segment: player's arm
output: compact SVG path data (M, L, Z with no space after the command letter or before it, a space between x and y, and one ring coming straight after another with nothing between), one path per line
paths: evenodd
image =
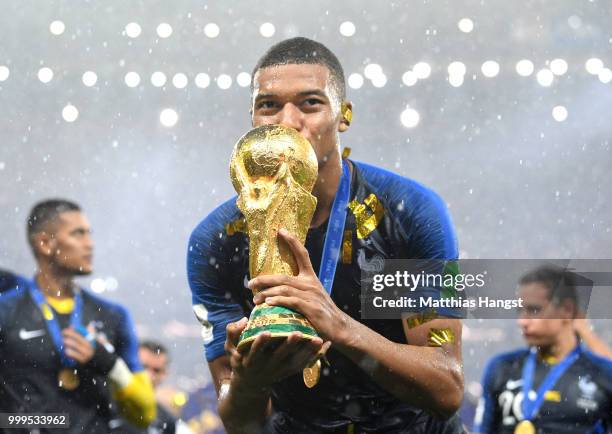
M156 402L153 389L148 375L143 371L137 356L137 342L133 332L133 325L127 311L122 311L118 323L120 331L115 347L106 340L99 337L94 343L91 338L85 336L71 327L62 331L66 355L81 364L89 367L110 379L114 387L114 396L117 401L124 416L131 422L140 427L145 428L156 418Z
M381 386L403 401L426 410L439 417L446 418L452 416L459 408L463 395L463 375L461 351L461 322L456 319L441 318L433 320L412 329L406 329L405 333L408 344L395 343L358 322L351 319L347 328L348 333L339 334L335 343L337 348L357 364ZM437 347L429 346L431 330L444 330L446 335L454 337Z
M287 243L295 256L299 271L298 276L286 276L280 275L260 276L250 281L249 286L260 291L254 298L257 304L265 302L270 305L281 305L298 311L307 317L320 335L357 364L381 386L402 400L441 417L450 417L460 406L463 389L463 376L461 356L461 322L454 319L440 319L427 323L426 328L416 328L406 333L409 344L393 342L352 318L337 307L322 286L312 267L307 251L296 238L285 230L280 230L279 234ZM438 348L428 347L429 330L434 327L449 330L455 339Z
M135 336L133 323L127 310L119 307L114 318L114 325L117 329L116 339L112 344L102 337L98 337L93 342L94 330L90 328L91 335L85 336L71 327L62 331L63 335L66 354L80 363L88 366L111 380L113 387L113 394L124 417L138 427L146 428L156 417L156 400L150 379L142 367L138 358L137 348L138 344Z
M246 324L242 307L231 297L227 298L227 284L232 269L226 267L230 262L221 241L224 229L221 222L229 219L221 211L213 214L197 227L190 238L187 259L187 273L192 295L194 313L202 325L202 335L204 339L205 352L219 398L219 413L228 433L259 433L270 411L270 390L274 382L301 371L323 346L322 339L303 340L297 332L281 342L271 340L269 333L258 336L248 350L241 354L237 349L238 339ZM211 261L211 256L217 260Z
M287 339L280 342L272 340L269 333L260 334L254 341L250 348L241 352L237 351L239 337L247 322L246 317L237 322L228 324L225 346L226 355L209 362L218 395L219 414L229 434L260 433L272 409L270 395L272 386L275 382L301 371L324 347L322 339L307 340L302 338L299 332L292 333Z
M123 415L131 422L140 427L145 427L155 420L157 411L155 394L149 376L143 369L138 356L138 343L135 333L135 328L128 311L122 308L118 312L118 334L115 346L116 360L108 374L115 387L114 394ZM100 350L105 345L98 345Z
M584 318L576 318L574 321L574 329L580 338L593 353L605 358L612 359L612 351L608 345L594 332L588 319Z
M271 410L270 395L268 388L255 389L243 387L237 377L232 378L231 356L223 355L208 363L217 393L219 414L226 429L230 434L234 432L259 432ZM246 321L241 321L228 324L226 348L231 355L234 349L234 344L239 336L240 332L244 327Z

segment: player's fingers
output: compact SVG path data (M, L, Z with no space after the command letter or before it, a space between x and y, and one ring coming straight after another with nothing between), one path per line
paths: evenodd
M303 369L307 365L318 358L321 350L322 345L322 341L320 339L317 341L310 341L305 344L301 349L290 355L287 361L287 365L291 367L292 370L299 369Z
M63 339L65 344L68 342L73 343L77 346L89 346L91 345L89 341L83 336L79 333L75 331L67 330L63 335Z
M306 302L305 304L303 299L297 297L283 296L274 296L265 298L264 302L271 306L283 306L296 311L300 313L305 316L308 316L304 310L308 307Z
M288 285L293 286L296 282L295 277L286 275L263 275L252 279L247 283L248 288L257 293L271 287L274 287L284 285Z
M80 335L76 330L71 327L67 328L62 330L62 335L64 338L71 337L75 337Z
M235 347L238 345L240 335L245 327L248 321L246 317L243 317L242 319L236 322L229 323L226 327L226 343Z
M290 286L284 285L268 288L256 294L253 299L256 304L262 304L267 297L276 296L282 295L287 297L292 296L294 297L299 295L298 291L301 291L298 289Z
M312 265L310 259L308 251L296 237L284 228L280 228L278 232L279 236L287 243L291 250L296 260L300 274L304 273L308 274L312 274L314 273Z
M294 331L288 336L284 342L283 342L274 350L270 356L270 358L279 363L284 363L284 362L288 356L300 350L307 342L302 333L298 331Z
M82 363L87 360L87 353L78 348L65 348L65 354L70 358L77 361L78 362Z
M270 332L264 332L257 335L249 349L248 353L245 354L244 363L245 366L250 366L258 362L264 355L266 347L271 340L271 336Z

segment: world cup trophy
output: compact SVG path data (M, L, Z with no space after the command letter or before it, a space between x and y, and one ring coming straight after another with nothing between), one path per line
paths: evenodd
M249 240L249 263L250 277L274 274L297 275L299 271L294 257L289 247L278 239L278 229L283 228L292 233L303 245L318 200L311 193L318 175L318 164L312 145L294 129L278 125L267 125L253 129L240 138L234 148L230 163L230 174L233 185L238 194L237 205L245 218ZM298 330L307 340L317 336L316 331L304 316L283 306L269 306L264 303L254 307L247 324L240 337L238 348L241 352L250 346L257 335L265 331L270 332L273 339L283 339Z

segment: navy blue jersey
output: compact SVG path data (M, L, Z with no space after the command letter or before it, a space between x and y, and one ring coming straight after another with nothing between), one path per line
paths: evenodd
M26 283L26 279L11 272L1 269L0 270L0 293L4 292L17 287L23 287Z
M361 270L385 259L414 258L456 259L458 255L455 233L445 204L435 193L418 183L387 171L362 163L352 162L354 169L352 173L350 201L347 212L344 236L331 295L336 305L352 317L394 342L406 343L401 320L365 320L361 318ZM327 355L332 367L323 369L319 384L311 389L305 388L301 375L296 375L274 384L272 396L274 414L268 421L267 432L323 432L338 429L344 433L351 422L359 432L461 432L456 419L444 422L437 421L419 409L404 404L377 385L361 369L332 347ZM253 307L252 292L245 286L249 279L248 241L244 219L236 206L234 197L217 208L196 227L189 241L187 265L195 313L202 324L206 357L209 362L223 355L227 324L248 315ZM309 229L305 243L314 269L318 273L328 223Z
M117 416L117 409L111 398L110 381L104 376L86 366L77 368L81 384L74 390L70 391L58 387L58 374L62 367L59 355L48 332L46 322L39 307L35 302L27 288L17 288L0 294L0 412L25 413L69 413L71 428L68 433L109 433L109 423ZM133 373L142 371L137 351L137 341L129 313L121 306L101 299L82 289L83 304L82 313L82 326L91 325L113 345L108 347L124 360ZM54 312L62 329L70 326L70 315Z
M533 421L538 434L545 433L563 434L568 433L612 433L612 361L597 356L583 348L581 355L569 368L545 396L545 400ZM482 380L483 392L476 414L474 431L479 433L512 434L519 421L524 420L521 407L523 399L522 384L522 369L529 352L528 348L499 355L489 361ZM544 361L538 359L534 376L533 389L537 389L552 366Z

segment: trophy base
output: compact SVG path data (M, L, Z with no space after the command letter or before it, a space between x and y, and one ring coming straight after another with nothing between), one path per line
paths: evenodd
M265 304L256 305L251 314L246 327L241 334L237 349L242 352L248 349L257 336L264 332L269 332L274 340L288 337L292 332L301 332L304 339L313 339L318 336L316 331L304 316L299 313L285 307L279 306L270 306Z

